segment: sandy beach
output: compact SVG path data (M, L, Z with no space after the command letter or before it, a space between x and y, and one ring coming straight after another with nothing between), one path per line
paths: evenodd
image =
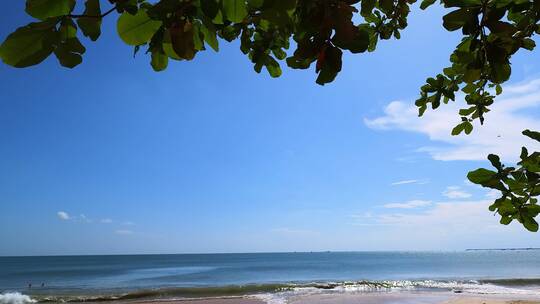
M169 300L151 301L139 301L134 303L141 304L540 304L540 298L533 298L513 296L458 295L446 293L427 293L421 293L357 294L337 294L302 296L291 298L284 302L273 300L263 300L255 296L202 299Z

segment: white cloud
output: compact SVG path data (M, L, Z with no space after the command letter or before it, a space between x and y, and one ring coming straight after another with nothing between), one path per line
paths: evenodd
M111 224L115 221L109 218L103 218L99 220L95 220L88 217L84 214L81 214L77 216L73 216L64 211L58 211L57 214L58 218L62 220L68 220L81 223L96 223L107 224ZM127 226L131 226L135 224L131 222L130 222L123 222L120 224Z
M410 180L405 180L397 181L390 184L394 186L400 185L415 184L421 185L426 184L430 181L426 180L422 180L412 179Z
M463 95L457 97L458 102L451 102L447 105L442 105L438 110L427 110L423 117L418 117L418 111L413 102L393 101L385 107L383 116L372 119L364 119L365 124L370 128L382 130L401 130L419 133L427 135L434 145L419 147L418 151L429 153L434 159L447 161L454 160L484 160L490 152L500 155L504 161L517 161L521 146L526 146L532 149L540 150L540 144L522 135L521 132L526 129L540 130L540 120L532 115L529 110L540 107L540 78L520 84L504 86L504 93L496 98L490 112L486 114L486 120L483 126L476 124L473 133L468 135L451 136L451 129L460 122L459 109L467 106L463 100Z
M500 191L493 189L491 189L486 192L485 197L491 199L495 200L496 199L502 196Z
M489 211L488 207L492 203L492 199L478 200L438 201L426 208L409 210L385 209L381 212L367 216L360 214L353 216L353 220L350 224L360 236L355 240L370 249L399 250L444 250L450 248L460 250L468 248L489 248L536 247L540 244L537 234L528 232L517 221L507 226L499 224L500 216Z
M127 226L134 226L135 224L135 223L130 221L129 221L122 222L122 225Z
M69 220L71 219L68 213L67 213L63 211L59 211L58 213L57 211L57 215L59 219L64 220Z
M451 199L462 199L469 198L472 196L471 194L467 192L462 190L461 187L457 186L448 186L442 194L447 197Z
M80 221L88 223L92 223L93 221L93 220L88 218L85 214L80 214L79 218L78 218Z
M133 231L129 230L119 229L121 230L117 230L116 229L115 234L122 235L129 235L133 234Z
M383 205L384 208L391 209L412 209L416 208L425 207L431 205L431 201L417 200L413 200L403 203L392 203Z
M451 233L453 229L459 228L460 232L473 227L476 229L490 229L496 227L506 227L498 223L498 217L489 216L493 214L488 210L488 206L493 202L490 200L480 200L478 201L452 201L429 203L433 207L414 213L389 213L373 214L368 217L359 215L354 217L357 221L361 220L363 225L378 225L391 226L396 228L401 227L430 227L434 229L439 228Z
M403 180L401 181L394 182L390 185L401 185L417 183L419 181L417 180Z
M400 226L407 225L418 225L427 226L432 225L452 227L461 225L468 226L474 225L486 222L486 218L491 220L487 222L494 223L489 216L489 212L487 208L491 201L463 201L461 202L440 202L435 204L433 208L423 212L415 214L386 214L380 215L376 220L380 223Z

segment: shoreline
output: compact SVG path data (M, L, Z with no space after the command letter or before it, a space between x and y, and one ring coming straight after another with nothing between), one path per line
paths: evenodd
M523 294L502 293L498 294L465 293L453 291L407 289L384 291L332 290L292 290L238 295L197 297L162 295L156 298L142 298L74 299L69 300L65 303L100 303L123 304L360 304L484 304L540 304L540 287L534 287L533 293ZM0 294L0 304L60 303L64 301L59 299L49 298L35 298L19 293ZM5 294L8 298L2 298Z
M148 289L144 289L115 294L107 292L84 296L71 294L55 295L50 293L40 294L15 292L0 294L0 304L59 303L166 304L352 304L506 304L510 303L533 304L540 304L540 286L537 279L519 279L519 286L505 285L485 284L469 281L462 282L454 281L370 281L332 283L237 285L214 287L187 287ZM522 284L526 282L536 284Z
M483 295L457 294L446 292L397 292L393 293L352 293L328 294L306 295L293 296L288 299L283 299L279 300L257 296L231 297L204 298L196 299L183 299L141 300L124 303L137 304L356 304L360 303L365 304L540 304L540 297L521 296L511 295Z

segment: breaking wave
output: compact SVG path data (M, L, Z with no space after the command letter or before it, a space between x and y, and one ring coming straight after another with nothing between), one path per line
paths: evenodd
M0 294L0 304L21 304L36 303L36 300L34 300L27 295L23 295L23 294L16 292L12 292L14 293L6 293Z
M515 295L540 296L540 279L505 279L503 280L474 280L452 281L430 280L405 280L383 281L362 281L313 283L283 284L260 284L213 287L189 287L150 289L114 294L107 294L80 296L48 296L34 297L40 302L101 302L121 300L156 299L216 298L229 297L254 297L262 300L270 304L278 304L285 303L288 297L317 294L348 293L361 293L420 290L431 291L447 291L456 293L506 295ZM0 296L0 304L20 304L36 302L27 296L19 294L5 294L9 295L15 295L15 299L20 299L18 303L14 299L4 300Z

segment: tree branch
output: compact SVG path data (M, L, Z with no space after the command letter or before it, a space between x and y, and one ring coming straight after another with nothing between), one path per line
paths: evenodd
M68 17L73 18L103 18L113 12L117 8L115 5L114 7L104 13L100 15L87 15L81 14L79 15L75 14L71 14L67 15Z

